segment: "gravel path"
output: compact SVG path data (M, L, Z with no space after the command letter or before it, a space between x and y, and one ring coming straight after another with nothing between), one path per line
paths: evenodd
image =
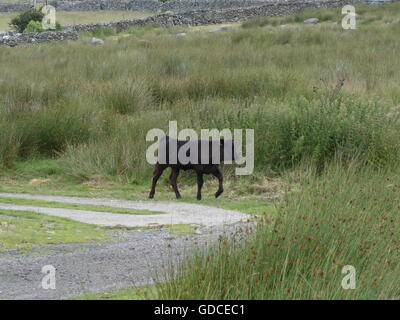
M238 237L247 233L250 226L246 223L239 223L234 225L210 228L203 227L200 234L185 236L173 237L167 229L153 229L140 231L134 230L116 230L110 231L114 236L116 241L105 243L65 244L48 247L40 247L26 254L21 254L15 251L11 252L0 252L0 299L66 299L89 292L101 292L135 285L139 286L153 284L154 280L163 281L167 267L175 264L192 252L191 250L196 247L203 250L216 241L221 235ZM56 272L56 289L43 289L41 285L44 275L41 271L45 265L55 266Z
M139 227L170 224L191 224L209 226L215 226L235 223L249 219L249 215L233 211L202 205L177 202L134 201L126 200L87 198L76 197L50 196L6 193L0 193L0 196L36 200L43 200L77 204L101 205L118 208L146 210L164 212L163 214L147 215L135 215L88 211L56 208L51 208L26 205L0 204L0 209L23 211L30 211L38 213L69 218L77 221L104 226L115 226L117 225L131 227L139 226Z
M145 285L154 283L154 279L162 280L167 266L173 265L192 252L193 248L205 249L222 235L231 236L245 235L254 223L242 222L250 217L241 213L197 204L103 199L0 193L0 196L28 199L34 199L79 204L104 205L119 208L144 209L166 213L154 215L134 215L40 207L24 205L0 204L0 209L31 211L50 215L66 217L79 221L104 226L140 226L172 224L194 224L198 226L197 233L187 236L174 236L166 227L146 230L109 230L112 241L105 243L81 243L56 245L36 248L25 254L15 251L0 252L0 299L64 299L90 292L98 292L135 285ZM41 271L46 264L56 267L56 290L44 290L41 285L44 275Z

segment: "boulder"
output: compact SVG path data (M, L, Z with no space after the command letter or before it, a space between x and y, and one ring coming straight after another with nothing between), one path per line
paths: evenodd
M104 43L105 42L101 39L96 38L92 38L91 40L91 44L96 45L103 45Z
M319 20L318 18L310 18L303 21L305 24L316 24L320 21Z
M187 34L182 32L183 33L178 33L173 36L176 38L184 38L188 35Z

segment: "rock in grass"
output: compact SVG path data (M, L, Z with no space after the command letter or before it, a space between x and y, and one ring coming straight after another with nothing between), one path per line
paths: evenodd
M178 33L173 36L176 38L184 38L188 35L185 33Z
M303 21L305 24L316 24L320 21L319 20L318 18L310 18Z
M100 45L104 44L104 41L101 39L96 38L92 38L91 41L92 44L95 45Z

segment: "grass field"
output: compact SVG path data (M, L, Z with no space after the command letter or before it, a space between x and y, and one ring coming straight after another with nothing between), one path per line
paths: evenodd
M58 44L13 49L1 48L3 80L0 84L2 121L0 127L4 141L0 150L0 165L10 167L19 159L38 157L51 157L61 153L62 171L69 176L83 180L95 175L118 177L127 181L146 181L151 174L152 168L137 155L144 154L147 146L143 137L150 128L159 127L165 129L170 119L178 120L180 129L189 125L196 129L206 127L227 128L252 126L256 135L256 170L270 175L294 166L309 157L319 168L337 152L348 158L358 154L367 162L382 166L397 158L397 134L399 125L396 117L386 116L396 113L400 98L398 67L396 34L399 23L383 24L376 26L362 25L358 31L347 31L336 25L306 26L293 24L296 30L276 28L270 32L258 27L244 29L229 33L212 35L196 32L186 39L172 39L168 34L174 30L131 30L132 36L111 42L100 48L83 43ZM345 86L333 103L327 99L341 76L346 76ZM363 38L358 36L357 32L364 32Z
M0 251L13 249L26 250L39 246L49 246L61 243L71 243L93 241L99 242L109 239L106 229L96 226L78 222L69 219L54 217L28 212L19 212L4 210L0 210Z
M154 128L166 129L170 120L177 120L179 128L253 128L255 132L255 173L245 177L234 177L232 167L224 168L227 192L218 200L210 199L217 186L211 177L205 187L204 203L248 212L265 214L265 220L244 244L223 240L207 254L199 254L174 271L175 281L156 289L159 298L175 299L399 299L400 258L399 173L400 137L400 68L398 35L400 30L400 2L385 6L357 6L357 30L342 30L340 9L327 9L278 18L261 18L250 21L231 31L214 34L191 28L157 28L153 26L128 30L121 34L111 29L99 30L93 34L107 40L103 46L93 46L84 41L13 48L0 48L0 136L2 140L0 147L0 191L13 191L76 195L109 196L131 199L143 199L147 196L152 170L145 160L147 130ZM353 265L358 273L356 290L344 290L341 285L342 267ZM184 201L195 201L195 179L187 172L180 179ZM172 199L165 176L159 187L158 200ZM301 23L302 19L317 16L323 22L309 27ZM188 36L180 40L171 36L178 31L188 32ZM46 183L34 186L30 182L34 179L44 179Z

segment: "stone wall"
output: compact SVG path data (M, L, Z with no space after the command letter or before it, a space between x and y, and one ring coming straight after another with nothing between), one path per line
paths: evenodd
M52 31L52 32L28 33L25 34L10 32L0 35L0 45L4 45L12 47L22 44L32 44L48 42L54 42L70 40L77 40L78 36L77 32L73 31L60 31L56 32Z
M70 11L114 10L132 10L158 12L169 10L179 13L191 11L206 10L215 10L245 7L255 6L259 6L270 3L275 4L285 4L298 1L294 0L171 0L164 3L157 0L50 0L47 2L59 10ZM0 12L20 11L25 10L31 7L31 2L3 3L0 1ZM309 2L329 2L332 0L315 0ZM37 2L43 2L44 0L39 1Z
M349 4L359 3L361 0L332 0L319 2L313 1L301 1L281 3L270 3L260 6L243 8L239 8L216 10L202 10L179 13L164 13L140 19L124 20L116 22L89 24L85 24L70 26L70 30L79 31L91 31L101 27L114 27L118 30L122 30L127 29L133 26L140 26L148 24L155 24L162 27L175 26L187 26L208 25L232 22L244 21L251 18L259 16L279 16L299 12L307 8L317 8L340 7Z
M71 11L108 10L128 10L147 11L158 12L171 10L178 13L197 10L214 10L230 8L257 6L272 2L277 2L276 0L171 0L164 3L157 0L55 0L48 2L60 10ZM278 0L278 2L286 2L288 0Z
M5 3L0 2L0 12L6 12L23 11L27 10L32 7L31 3L27 2L8 3L7 2Z
M156 12L162 9L163 3L157 0L72 0L50 0L48 3L54 6L57 10L70 11L81 11L104 10L122 10L143 11L147 11Z

